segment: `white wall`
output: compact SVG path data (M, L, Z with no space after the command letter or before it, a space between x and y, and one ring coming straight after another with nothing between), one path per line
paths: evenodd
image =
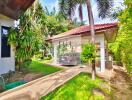
M81 45L85 43L87 43L91 40L91 36L85 36L76 35L72 36L69 36L64 38L53 40L52 42L54 46L54 63L58 62L56 61L57 57L57 49L56 51L57 45L59 44L59 40L61 42L71 41L74 46L76 45L76 50L80 52L81 52ZM105 38L103 33L100 34L95 36L95 41L96 43L100 43L100 56L101 70L103 73L105 70Z
M95 36L95 41L96 43L100 43L100 58L101 68L101 72L104 72L105 70L105 37L103 33ZM82 41L82 43L87 43L91 38L91 36L83 36Z
M58 59L57 54L58 53L57 48L59 44L59 42L63 43L63 42L67 43L66 42L68 43L71 42L72 46L76 47L73 49L76 49L76 52L80 52L81 44L81 35L73 35L75 36L70 36L58 39L52 40L52 43L54 47L54 59L53 63L56 64L58 64L57 59Z
M10 70L14 71L15 69L15 55L13 51L13 47L11 47L11 57L5 58L1 58L1 26L13 27L14 25L14 20L1 16L0 17L0 74L8 73Z

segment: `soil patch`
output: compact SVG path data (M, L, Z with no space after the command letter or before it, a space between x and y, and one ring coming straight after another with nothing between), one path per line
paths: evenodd
M115 66L113 70L113 72L114 76L112 77L110 81L112 89L113 95L114 96L113 99L116 100L132 100L132 96L131 98L132 94L132 77L128 74L126 73L128 72L124 72L126 71L121 68L123 67Z
M27 82L28 82L32 81L36 79L44 76L43 74L31 73L29 73L19 72L18 71L14 73L11 77L9 81L10 83L13 82L21 80L23 80Z

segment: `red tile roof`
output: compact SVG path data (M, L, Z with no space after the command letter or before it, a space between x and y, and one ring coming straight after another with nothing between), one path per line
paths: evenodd
M90 26L88 26L84 25L86 26L81 26L79 27L68 31L54 36L48 39L49 40L55 39L68 36L73 35L78 35L84 33L89 32L90 35ZM95 27L95 31L99 31L111 28L116 27L117 27L117 23L109 23L107 24L96 24Z

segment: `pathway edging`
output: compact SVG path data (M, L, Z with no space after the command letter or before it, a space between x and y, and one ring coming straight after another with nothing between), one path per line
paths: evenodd
M47 95L50 91L51 92L58 87L62 85L66 82L74 77L80 73L80 72L85 71L85 68L75 67L71 68L65 69L64 70L51 74L35 80L28 83L22 86L16 87L18 88L12 89L10 90L0 94L0 100L37 100L43 96Z

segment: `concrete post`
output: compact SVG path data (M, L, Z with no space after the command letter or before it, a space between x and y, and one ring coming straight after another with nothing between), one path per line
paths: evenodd
M57 48L57 44L53 44L54 46L54 57L53 61L54 59L53 63L56 64L57 64L57 51L58 53Z
M101 72L104 72L105 70L105 48L104 41L101 41L100 44L100 54L101 58L100 56L101 60L100 58L101 62Z
M0 62L1 60L1 23L0 25Z

